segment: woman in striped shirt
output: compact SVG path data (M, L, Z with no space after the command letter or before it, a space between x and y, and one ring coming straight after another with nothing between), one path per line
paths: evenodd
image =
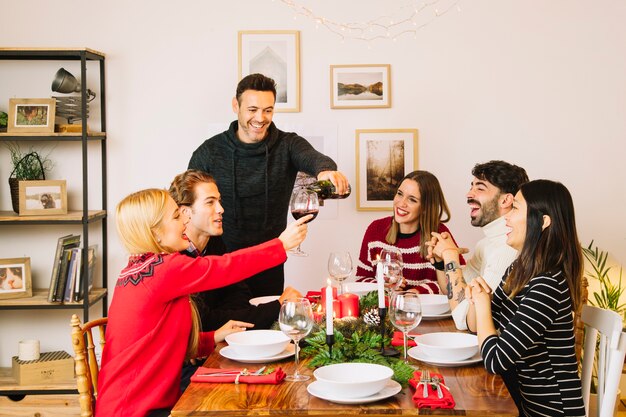
M519 256L509 268L504 279L491 298L488 285L479 277L465 290L476 310L476 323L469 323L471 329L476 329L484 364L488 371L502 375L507 387L518 407L520 416L584 416L585 412L575 351L573 309L580 302L580 284L583 268L581 249L577 235L572 198L566 187L559 183L547 180L536 180L523 185L515 197L512 211L505 218L510 231L507 236L507 244L519 251Z

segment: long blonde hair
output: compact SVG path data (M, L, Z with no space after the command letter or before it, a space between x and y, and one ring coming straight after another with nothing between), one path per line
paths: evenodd
M168 199L171 199L167 191L159 189L145 189L131 194L120 201L116 208L116 227L120 238L127 251L131 254L160 253L170 253L168 249L161 245L155 233L160 228ZM195 358L199 341L199 334L201 330L199 313L194 301L190 295L189 300L192 313L192 328L189 338L186 359Z

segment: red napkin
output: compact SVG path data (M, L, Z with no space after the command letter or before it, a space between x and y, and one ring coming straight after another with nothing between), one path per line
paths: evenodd
M392 338L391 343L392 346L403 346L403 333L399 331L395 331ZM407 346L409 347L416 346L417 344L414 340L409 337L407 339Z
M236 381L238 374L239 376L238 383L257 384L278 384L282 382L286 376L283 370L279 367L269 374L257 375L240 375L236 372L242 372L242 369L236 368L230 368L226 369L214 368L199 367L191 378L191 382L225 383L232 383ZM203 374L224 373L228 373L233 371L233 375L215 376L200 376ZM252 374L255 370L251 370L248 371Z
M321 291L308 291L306 295L305 296L310 302L311 304L318 303L320 302L321 298Z
M413 378L409 380L409 384L416 389L415 393L412 398L418 408L430 408L434 409L438 408L445 409L451 409L455 407L455 402L448 388L444 386L444 380L442 375L437 373L431 372L431 377L440 377L440 386L443 394L443 398L438 398L436 388L432 385L428 383L428 395L425 399L423 395L423 385L419 383L421 375L421 371L415 371Z

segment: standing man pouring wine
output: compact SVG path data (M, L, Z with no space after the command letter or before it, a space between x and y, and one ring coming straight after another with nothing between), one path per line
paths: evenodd
M319 180L330 180L340 195L348 192L349 182L345 175L338 171L334 161L316 150L303 138L294 133L281 132L272 121L276 96L275 81L261 74L250 74L239 82L232 104L233 111L238 114L238 119L232 122L228 130L207 140L195 150L187 168L205 171L215 177L222 195L224 232L223 239L229 251L251 246L278 236L286 226L289 202L298 170L314 176ZM284 270L282 264L246 280L254 296L273 295L281 294L284 287Z

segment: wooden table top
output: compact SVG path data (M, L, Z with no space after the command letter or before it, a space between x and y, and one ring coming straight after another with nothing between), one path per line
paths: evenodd
M341 405L317 398L308 393L307 385L315 380L310 369L301 362L300 373L311 375L311 380L304 382L284 382L277 385L264 385L200 383L191 383L173 409L171 415L175 417L184 416L284 416L288 415L309 416L335 416L366 415L370 417L396 415L416 415L517 416L517 409L500 377L486 372L482 363L461 367L439 367L426 364L411 359L412 363L423 369L428 369L442 374L456 402L455 409L442 410L418 409L412 401L413 390L409 387L405 388L398 394L390 398L373 403L360 405ZM217 352L226 344L221 344L216 351L207 359L205 366L214 368L259 367L264 364L244 364L224 358ZM426 333L441 331L454 331L454 326L451 319L422 321L415 332ZM282 367L287 374L293 373L294 365L294 357L271 364Z

